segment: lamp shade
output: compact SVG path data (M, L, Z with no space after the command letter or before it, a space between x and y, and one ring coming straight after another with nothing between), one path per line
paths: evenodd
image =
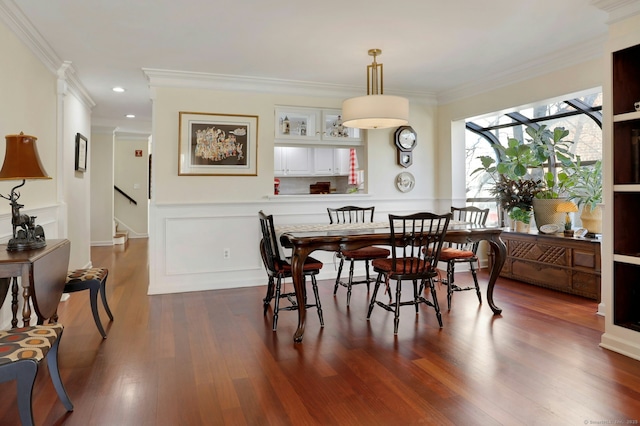
M347 127L351 127L363 129L381 129L400 126L408 123L409 113L409 103L408 99L396 96L377 94L350 98L343 101L342 108L343 125Z
M578 208L576 204L570 201L566 201L561 203L556 207L556 212L566 213L577 212Z
M35 143L37 137L22 134L22 132L18 135L6 135L6 148L4 162L0 171L0 180L15 180L38 179L52 179L47 174L43 167L38 154Z

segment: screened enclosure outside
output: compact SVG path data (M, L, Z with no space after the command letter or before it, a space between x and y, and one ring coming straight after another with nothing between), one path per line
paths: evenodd
M545 125L552 130L556 127L563 127L570 132L566 139L574 142L571 147L572 153L580 157L582 165L588 165L602 158L602 130L601 125L602 93L599 92L584 96L546 104L535 107L521 109L513 112L497 114L466 120L466 189L467 205L483 208L491 208L487 224L492 226L501 225L497 204L494 197L489 192L492 181L484 172L472 173L482 166L478 157L490 156L499 161L493 147L496 142L506 146L510 137L526 142L529 137L525 131L527 126L536 126Z

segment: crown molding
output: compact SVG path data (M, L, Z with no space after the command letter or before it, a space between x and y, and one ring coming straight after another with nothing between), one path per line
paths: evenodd
M92 117L92 132L95 131L101 133L107 132L116 135L128 134L135 135L146 138L151 135L151 131L152 125L151 121L143 120L136 120L132 121L125 126L117 120L96 117Z
M63 62L18 7L13 0L0 0L0 18L25 45L30 48L35 55L53 74L57 74L59 68L62 66Z
M496 74L476 79L472 82L438 93L437 98L438 105L443 105L501 88L571 66L580 64L603 56L606 39L606 34L586 42L525 63Z
M16 36L20 40L25 44L48 70L66 83L58 86L63 95L68 90L76 96L88 109L92 109L96 105L85 88L77 77L76 72L69 61L62 61L52 48L22 12L13 0L0 0L0 18L10 29Z
M133 140L148 141L150 136L151 136L149 132L125 130L120 129L116 126L102 125L91 125L91 133L94 134L106 135L111 136L115 139L122 139Z
M94 134L101 134L113 136L117 128L117 127L105 125L94 125L94 123L92 123L91 129L91 133Z
M65 84L61 85L64 86L63 93L67 90L73 94L87 109L92 110L96 105L86 89L77 77L75 69L70 61L64 61L60 68L57 71L58 79Z
M144 68L143 72L154 94L153 88L159 87L188 88L230 91L243 91L255 93L283 94L304 96L348 98L362 95L367 92L365 87L356 87L344 85L314 82L257 77L206 73ZM406 91L396 91L388 90L385 94L407 97L417 102L435 104L435 95L431 93L418 93Z
M620 21L640 13L640 2L636 0L591 0L590 5L591 5L608 13L609 17L606 23L610 25L616 22Z
M148 142L150 134L146 133L140 133L128 131L121 131L116 128L114 135L116 139L122 139Z

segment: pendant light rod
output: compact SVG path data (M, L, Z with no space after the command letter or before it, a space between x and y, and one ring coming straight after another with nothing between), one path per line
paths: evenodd
M382 51L379 49L370 49L368 52L369 56L373 56L373 60L372 64L367 66L367 95L372 95L383 94L383 77L382 64L378 64L376 61L377 56L381 55ZM378 71L379 70L380 78L378 81Z

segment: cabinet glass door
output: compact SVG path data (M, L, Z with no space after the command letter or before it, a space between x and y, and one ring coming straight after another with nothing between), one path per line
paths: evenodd
M344 127L342 124L341 110L323 110L323 127L324 125L322 136L323 140L334 140L338 141L342 140L357 141L361 140L360 133L360 129Z
M275 136L276 140L319 140L320 136L320 131L318 127L319 121L319 115L317 110L301 108L297 109L277 108L275 116Z

